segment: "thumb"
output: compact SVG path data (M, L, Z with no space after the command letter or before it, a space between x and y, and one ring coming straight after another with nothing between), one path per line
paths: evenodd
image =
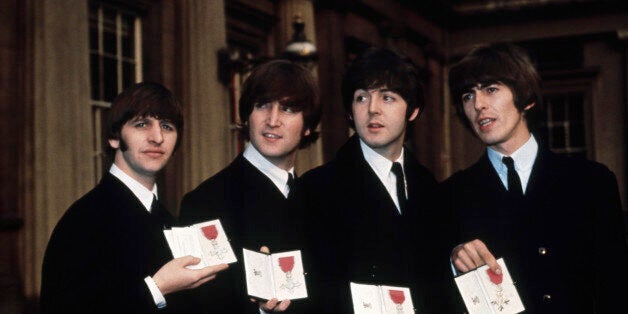
M260 248L260 252L262 252L268 254L270 253L270 251L268 247L267 246L263 246Z
M500 266L495 260L493 263L489 264L490 269L496 274L499 275L503 274Z
M181 262L183 266L195 265L200 263L201 261L201 259L197 257L190 255L188 255L181 258Z

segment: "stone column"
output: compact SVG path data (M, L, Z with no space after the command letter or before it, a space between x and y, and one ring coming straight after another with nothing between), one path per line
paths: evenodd
M309 0L282 0L277 3L277 15L279 19L278 27L279 37L278 35L277 53L280 54L285 46L292 38L294 30L292 25L295 14L300 14L305 24L305 34L307 39L313 43L316 43L314 12L313 3ZM322 142L320 139L308 147L308 148L299 151L295 168L298 174L302 174L308 170L322 164L323 160L322 155ZM316 68L313 68L313 74L317 76Z
M323 107L323 115L321 121L321 127L322 131L321 138L325 162L331 159L335 156L337 150L342 146L349 136L349 128L345 116L345 111L342 103L341 88L342 77L346 67L344 39L344 33L337 30L344 30L343 19L343 15L335 10L326 9L317 12L317 32L320 36L316 43L318 48L319 59L318 62L318 70L320 77L325 78L319 81L321 99Z
M184 107L185 121L185 127L181 149L178 153L181 157L177 161L182 166L181 185L182 192L186 193L198 185L201 181L225 167L231 160L229 153L229 100L226 88L218 80L218 58L217 53L220 48L226 47L226 26L225 5L223 0L208 1L202 0L185 0L179 2L180 40L180 98Z
M88 14L87 1L57 0L29 0L26 5L28 18L25 36L29 36L25 63L33 62L32 75L26 74L33 97L26 105L32 105L32 121L26 121L24 127L31 128L32 138L23 139L28 142L24 159L30 162L25 168L23 175L32 185L32 190L26 190L24 214L26 218L24 234L24 288L27 297L38 295L40 288L41 267L44 253L50 234L61 216L72 203L94 186L93 133L91 119L89 73Z

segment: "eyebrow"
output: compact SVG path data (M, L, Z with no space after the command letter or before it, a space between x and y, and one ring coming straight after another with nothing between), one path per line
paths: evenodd
M128 120L129 123L134 123L139 121L146 120L146 118L147 117L138 115Z
M371 89L364 88L360 88L356 89L356 93L358 91L364 91L370 93L376 91L381 93L386 92L388 92L397 93L397 92L389 88L386 88L381 87L377 88L369 88Z
M168 118L160 118L152 115L146 114L148 115L140 116L141 115L136 116L133 118L128 120L128 123L135 123L141 121L146 121L150 119L148 118L151 118L158 121L158 122L162 123L162 122L175 124L175 123L172 119Z

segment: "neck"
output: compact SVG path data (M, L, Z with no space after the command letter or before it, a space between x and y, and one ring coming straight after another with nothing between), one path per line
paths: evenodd
M394 162L399 159L399 158L401 154L401 148L400 148L393 151L387 150L378 149L374 149L374 151L375 151L379 154L392 162Z
M390 145L379 147L374 147L368 146L380 155L393 162L400 158L403 146L403 141L400 140L398 141L390 144Z
M149 190L152 190L155 184L156 180L155 176L146 174L142 174L132 171L128 167L126 163L123 163L115 162L116 166L121 170L127 175L133 179L138 182Z
M509 156L511 155L524 145L530 138L531 134L528 130L524 135L517 137L505 142L492 145L488 146L496 151L504 155Z
M286 171L288 171L294 167L296 160L296 150L288 155L274 158L265 156L264 157L274 165Z

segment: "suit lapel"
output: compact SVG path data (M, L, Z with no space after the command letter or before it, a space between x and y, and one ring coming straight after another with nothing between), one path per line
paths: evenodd
M374 171L365 159L359 143L358 137L354 135L338 154L340 162L340 167L346 169L346 179L350 182L357 182L357 185L347 184L345 186L347 195L360 195L365 198L362 202L364 210L370 210L372 215L376 217L385 214L385 216L398 216L399 213L390 195L381 181ZM365 195L364 191L369 191Z

